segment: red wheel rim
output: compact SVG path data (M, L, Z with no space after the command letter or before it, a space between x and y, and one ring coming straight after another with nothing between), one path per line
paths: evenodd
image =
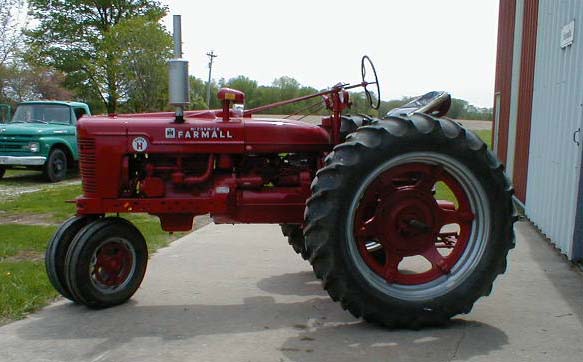
M440 165L413 162L396 166L383 172L368 186L361 199L355 214L354 225L354 234L360 255L367 266L388 283L394 284L415 285L427 283L446 275L460 259L466 249L472 230L474 218L468 197L460 183ZM399 269L399 265L405 258L420 256L430 263L431 268L418 272ZM445 184L455 197L456 203L446 200L437 200L434 195L434 186L439 182ZM445 225L457 225L457 231L442 231Z
M100 289L105 290L117 289L128 281L135 268L135 254L132 248L127 241L119 239L107 241L101 244L96 250L92 258L90 270L91 278L94 285Z

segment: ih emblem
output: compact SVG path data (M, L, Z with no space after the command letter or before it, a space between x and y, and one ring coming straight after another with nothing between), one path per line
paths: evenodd
M133 139L132 144L134 151L139 152L144 152L147 150L148 146L148 141L143 137L137 137Z
M176 138L176 129L174 128L166 128L166 137L167 139L171 139Z

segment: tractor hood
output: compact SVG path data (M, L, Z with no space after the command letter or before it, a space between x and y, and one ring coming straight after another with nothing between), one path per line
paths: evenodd
M322 127L299 121L284 119L256 118L244 118L245 130L245 139L247 147L251 146L257 152L270 152L274 151L279 152L283 149L283 152L318 151L326 151L330 149L331 141L329 133Z
M31 137L34 136L61 135L74 135L75 133L73 126L51 124L33 123L9 123L0 125L0 136L27 136Z
M81 138L94 138L102 135L110 137L121 136L128 136L125 142L128 153L141 152L161 152L166 153L175 152L198 153L269 153L292 152L318 152L329 151L331 147L330 137L327 131L319 126L293 120L258 118L231 118L228 122L219 117L198 118L185 118L185 123L175 123L173 117L154 115L150 117L137 117L120 115L109 117L84 117L79 121L78 133ZM135 139L147 141L147 150L136 150L133 143Z

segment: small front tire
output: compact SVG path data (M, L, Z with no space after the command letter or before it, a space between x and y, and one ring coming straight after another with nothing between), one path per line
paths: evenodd
M67 253L72 241L81 229L96 219L96 216L75 216L64 222L55 233L49 242L45 255L45 264L46 270L49 280L55 289L65 298L75 301L66 283L65 270L65 261Z
M73 241L68 251L65 266L67 284L75 300L79 303L95 309L105 308L121 304L130 299L139 287L145 274L148 258L147 246L144 238L138 229L125 219L113 217L96 220L79 232Z

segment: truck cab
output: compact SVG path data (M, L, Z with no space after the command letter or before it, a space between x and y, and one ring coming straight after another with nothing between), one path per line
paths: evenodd
M46 179L51 182L58 182L65 178L69 169L75 166L79 158L76 133L77 122L83 115L91 115L89 107L85 103L77 102L51 101L27 101L19 104L10 120L0 126L0 179L7 169L26 169L42 171Z

